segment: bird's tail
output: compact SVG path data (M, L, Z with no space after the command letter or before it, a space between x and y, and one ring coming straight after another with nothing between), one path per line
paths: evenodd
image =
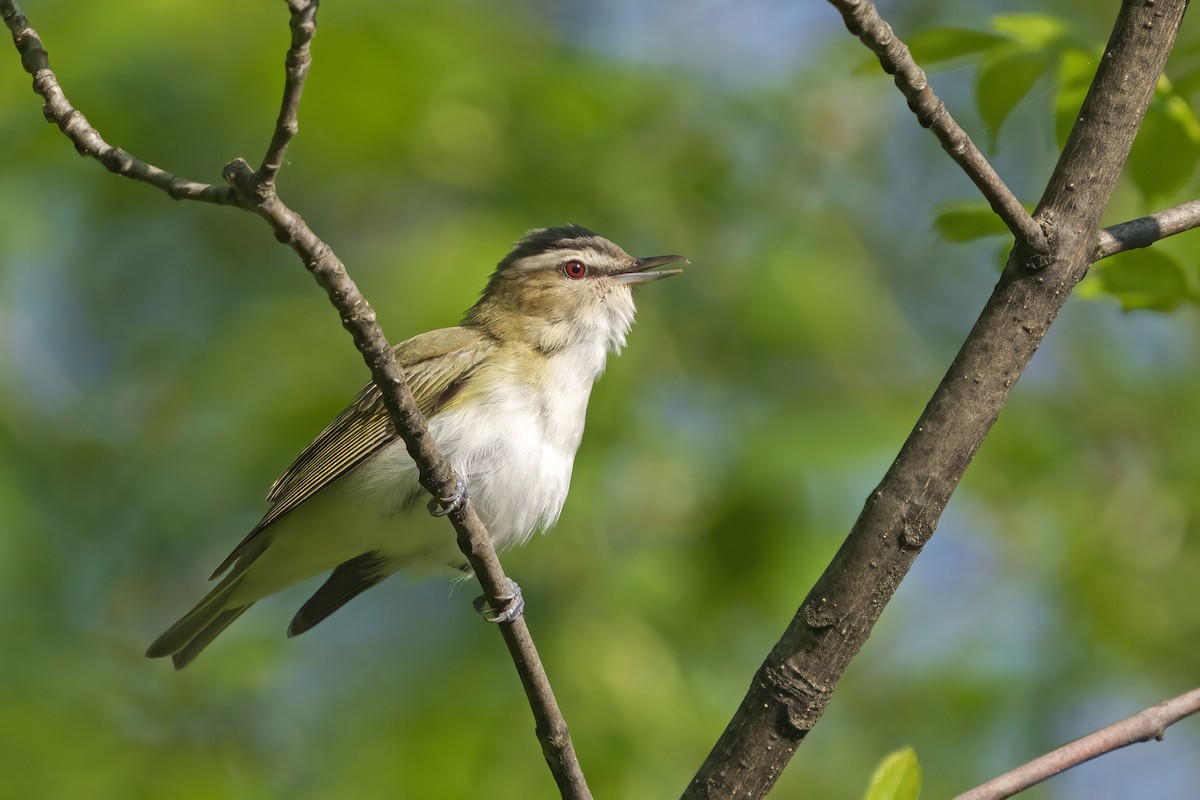
M146 651L146 656L152 658L171 656L176 669L181 669L189 663L222 631L250 607L251 603L240 606L228 607L227 603L243 577L242 573L227 576L190 611L155 640Z

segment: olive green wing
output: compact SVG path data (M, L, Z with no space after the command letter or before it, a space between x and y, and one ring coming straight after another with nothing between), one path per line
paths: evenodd
M247 550L247 546L259 532L300 505L398 436L387 413L378 387L372 382L362 389L350 405L322 430L273 485L267 497L272 506L263 518L216 571L213 578L222 573ZM442 408L461 392L479 365L495 347L495 340L471 328L456 327L428 332L401 343L394 348L397 361L404 371L418 408L426 417Z

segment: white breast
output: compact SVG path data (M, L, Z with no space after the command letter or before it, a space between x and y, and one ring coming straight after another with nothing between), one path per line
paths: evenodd
M586 407L592 385L604 368L605 347L578 345L562 350L546 359L544 369L535 376L504 374L502 358L483 382L490 388L432 417L428 427L440 449L467 483L469 497L498 547L522 544L535 530L548 528L557 520L567 496L574 459L583 432ZM249 603L368 551L388 553L395 568L459 564L462 559L448 526L417 508L404 523L394 518L418 489L416 468L399 439L271 526L272 542L246 574L236 598Z
M447 410L431 419L430 430L436 442L468 485L469 496L498 546L522 544L536 530L550 527L557 520L567 496L575 456L583 434L586 408L592 385L604 367L604 348L575 346L548 358L545 370L534 383L513 379L492 381L495 387L465 403Z

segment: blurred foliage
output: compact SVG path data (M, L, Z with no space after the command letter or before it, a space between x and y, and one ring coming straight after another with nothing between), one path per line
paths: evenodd
M934 210L933 225L939 234L948 241L961 243L990 236L1007 236L1011 239L1008 227L990 207L985 199L944 203Z
M683 278L646 288L630 346L596 387L569 501L556 531L504 559L525 590L529 618L596 796L638 800L681 792L741 698L748 680L837 546L917 416L994 283L995 240L942 241L930 213L972 190L881 74L856 72L863 51L823 4L603 3L326 3L282 192L347 263L394 340L457 320L510 242L531 226L574 222L598 229L635 253L685 252L693 262ZM143 647L199 595L208 572L259 517L270 481L361 384L366 373L325 298L258 219L229 209L177 203L79 158L41 115L11 49L0 82L0 583L0 763L11 795L50 798L552 797L554 791L500 638L470 611L471 588L431 579L387 581L308 635L287 641L283 628L310 585L261 603L184 673L142 658ZM1096 268L1081 288L1100 301L1070 303L964 481L935 536L776 790L778 797L855 797L883 755L910 744L921 757L926 796L943 797L1193 684L1200 659L1200 493L1200 347L1195 292L1195 233ZM282 3L121 5L25 0L67 94L111 142L182 175L215 182L228 159L262 154L276 113L288 32ZM1073 0L1034 27L1028 4L927 0L884 8L898 32L947 62L934 84L975 138L993 140L999 172L1030 203L1053 165L1059 104L1098 55L1113 9ZM1187 28L1147 128L1161 127L1108 212L1114 223L1197 195L1193 154L1199 44ZM1196 726L1179 725L1166 740L1102 759L1025 795L1030 798L1191 797L1199 780ZM986 32L963 40L921 32L945 27ZM1004 94L975 94L1018 73Z
M927 68L959 66L977 61L974 99L993 151L1003 123L1041 81L1049 84L1034 102L1050 102L1057 142L1061 148L1073 127L1104 48L1104 40L1081 33L1069 19L1040 13L994 15L989 22L991 32L949 26L926 29L915 36L910 46L916 60ZM1159 82L1127 164L1127 174L1144 199L1144 207L1158 209L1177 196L1192 197L1182 190L1192 184L1200 154L1200 119L1191 101L1200 83L1200 53L1195 45L1184 43ZM1136 251L1119 254L1096 265L1096 279L1085 289L1084 296L1107 295L1117 298L1126 309L1172 310L1183 302L1200 303L1200 266L1194 257L1194 246L1177 253L1177 245L1170 242L1151 252ZM972 200L949 204L935 216L935 227L948 241L959 242L1008 232L983 200Z

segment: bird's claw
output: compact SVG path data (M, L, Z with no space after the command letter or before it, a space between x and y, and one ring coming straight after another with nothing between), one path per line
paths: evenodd
M450 497L442 498L431 498L427 506L429 513L435 517L442 517L454 512L461 511L466 505L468 498L467 484L461 476L456 474L456 487L454 492Z
M521 589L516 582L508 578L508 591L504 596L497 598L500 602L500 607L493 606L486 596L477 597L473 602L475 610L484 617L485 621L493 623L509 622L523 615L525 605Z

